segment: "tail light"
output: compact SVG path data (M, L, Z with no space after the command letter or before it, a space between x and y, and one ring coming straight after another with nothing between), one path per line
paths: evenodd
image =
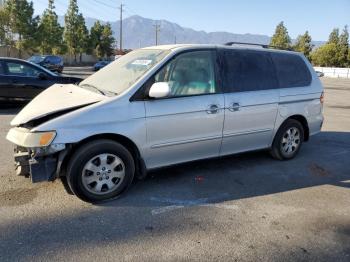
M323 106L324 102L324 93L323 91L320 97L320 102Z

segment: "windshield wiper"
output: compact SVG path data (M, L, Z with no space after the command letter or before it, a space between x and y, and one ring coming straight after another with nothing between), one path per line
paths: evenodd
M106 95L105 92L104 92L95 86L90 84L82 84L78 86L83 87L85 87L92 88L92 89L97 91L101 94L105 96Z
M110 91L104 90L104 93L107 94L109 95L107 96L117 96L118 94L118 93Z

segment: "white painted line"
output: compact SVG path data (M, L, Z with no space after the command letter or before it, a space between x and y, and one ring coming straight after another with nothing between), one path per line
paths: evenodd
M151 212L152 215L157 215L173 211L174 210L181 209L187 207L197 206L206 207L212 207L224 209L229 210L235 210L239 209L239 207L235 205L224 204L220 203L213 203L213 202L221 200L228 197L230 195L226 193L224 193L217 196L210 198L203 198L192 200L182 200L170 198L155 197L151 197L150 200L153 201L157 202L170 204L170 205L153 209Z
M173 205L175 206L168 206L155 209L154 208L151 212L152 215L158 215L164 213L165 213L178 209L184 208L186 206L177 206Z
M150 200L153 201L162 203L166 203L176 205L182 205L186 206L197 205L203 204L208 202L210 200L207 198L205 198L193 200L181 200L169 198L165 198L151 197Z
M203 205L201 206L208 207L213 207L222 209L231 210L238 210L239 208L240 207L236 205L222 204L206 204L208 205Z

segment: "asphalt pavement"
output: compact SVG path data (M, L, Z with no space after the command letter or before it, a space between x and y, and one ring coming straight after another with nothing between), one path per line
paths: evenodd
M325 115L326 119L322 133L314 137L304 145L298 157L292 161L282 162L274 160L264 151L238 155L217 159L201 161L151 172L146 180L136 182L126 195L120 199L100 205L87 204L66 193L60 181L32 185L29 180L14 174L11 144L5 140L10 121L19 109L0 109L0 261L193 261L350 261L350 80L329 79L323 78L326 89ZM90 69L80 69L76 73L74 68L67 73L85 75Z

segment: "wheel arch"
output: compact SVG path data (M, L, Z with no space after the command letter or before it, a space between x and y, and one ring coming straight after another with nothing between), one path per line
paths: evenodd
M282 126L290 119L292 119L298 121L303 126L304 132L304 141L309 141L310 132L309 127L308 121L307 120L305 116L298 114L294 115L292 115L285 119L281 124L278 129Z
M136 173L136 177L140 178L144 178L146 174L146 167L144 161L141 156L139 149L134 141L127 137L123 135L110 133L106 133L104 134L99 134L88 137L82 140L77 143L70 145L69 151L66 154L63 159L60 167L57 171L59 176L65 176L66 171L69 161L75 152L82 146L90 142L101 139L107 140L111 140L119 143L125 147L130 152L134 159L135 163Z

